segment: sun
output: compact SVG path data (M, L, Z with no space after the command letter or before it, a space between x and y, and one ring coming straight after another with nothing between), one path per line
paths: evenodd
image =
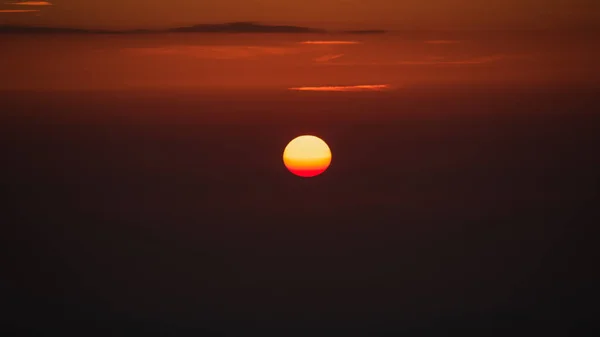
M330 166L332 157L329 146L321 139L315 136L309 135L302 135L289 142L283 153L283 158L284 164L289 171L294 174L301 177L314 177L324 172Z

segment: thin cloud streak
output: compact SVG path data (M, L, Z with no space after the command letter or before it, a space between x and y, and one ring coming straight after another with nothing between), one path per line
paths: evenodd
M0 10L0 13L25 13L36 12L40 12L40 10Z
M333 60L338 59L344 56L344 54L327 54L329 55L324 55L315 59L314 61L319 63L332 61Z
M378 85L365 85L343 86L322 86L302 87L298 87L288 88L288 90L299 91L320 91L337 92L360 91L380 91L384 90L389 89L389 85L385 84L380 84Z
M172 46L168 47L127 48L122 49L125 52L141 55L173 55L212 59L223 60L248 59L263 56L277 56L288 55L297 53L297 50L293 48L279 47L251 46Z
M462 42L458 40L457 40L428 40L423 42L426 44L457 44Z
M446 66L477 65L488 64L509 59L523 58L525 56L507 55L493 55L489 56L458 60L446 60L434 58L425 60L407 60L387 62L336 62L323 64L323 65L340 66L439 66Z
M461 60L444 61L442 60L418 61L400 61L395 64L402 65L474 65L485 64L494 62L502 60L508 58L504 55L494 55L490 56L469 59Z
M28 6L52 6L52 3L51 3L47 1L22 1L18 2L10 2L4 3L8 5Z
M301 43L299 44L316 45L348 45L361 44L361 42L357 41L303 41L298 43Z

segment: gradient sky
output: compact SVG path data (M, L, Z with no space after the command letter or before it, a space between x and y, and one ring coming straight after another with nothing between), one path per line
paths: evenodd
M55 0L45 5L40 1L30 5L15 5L8 1L0 2L0 24L21 24L100 28L146 28L165 27L210 22L245 21L256 21L268 23L307 25L328 28L345 28L352 29L375 28L460 29L567 28L581 28L598 27L600 20L600 1L595 0L362 0L160 0ZM23 3L33 1L17 1Z

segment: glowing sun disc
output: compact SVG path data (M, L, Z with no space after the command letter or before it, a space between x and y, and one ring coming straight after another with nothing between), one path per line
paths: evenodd
M283 158L284 164L289 171L294 174L301 177L314 177L324 172L330 165L332 156L329 146L321 139L315 136L309 135L302 135L289 142L283 153Z

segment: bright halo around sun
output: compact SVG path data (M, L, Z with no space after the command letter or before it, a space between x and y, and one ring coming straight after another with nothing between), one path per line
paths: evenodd
M309 135L302 135L292 140L286 147L283 154L283 160L286 167L291 173L301 177L314 177L324 172L330 165L332 156L329 146L321 139L315 136Z

